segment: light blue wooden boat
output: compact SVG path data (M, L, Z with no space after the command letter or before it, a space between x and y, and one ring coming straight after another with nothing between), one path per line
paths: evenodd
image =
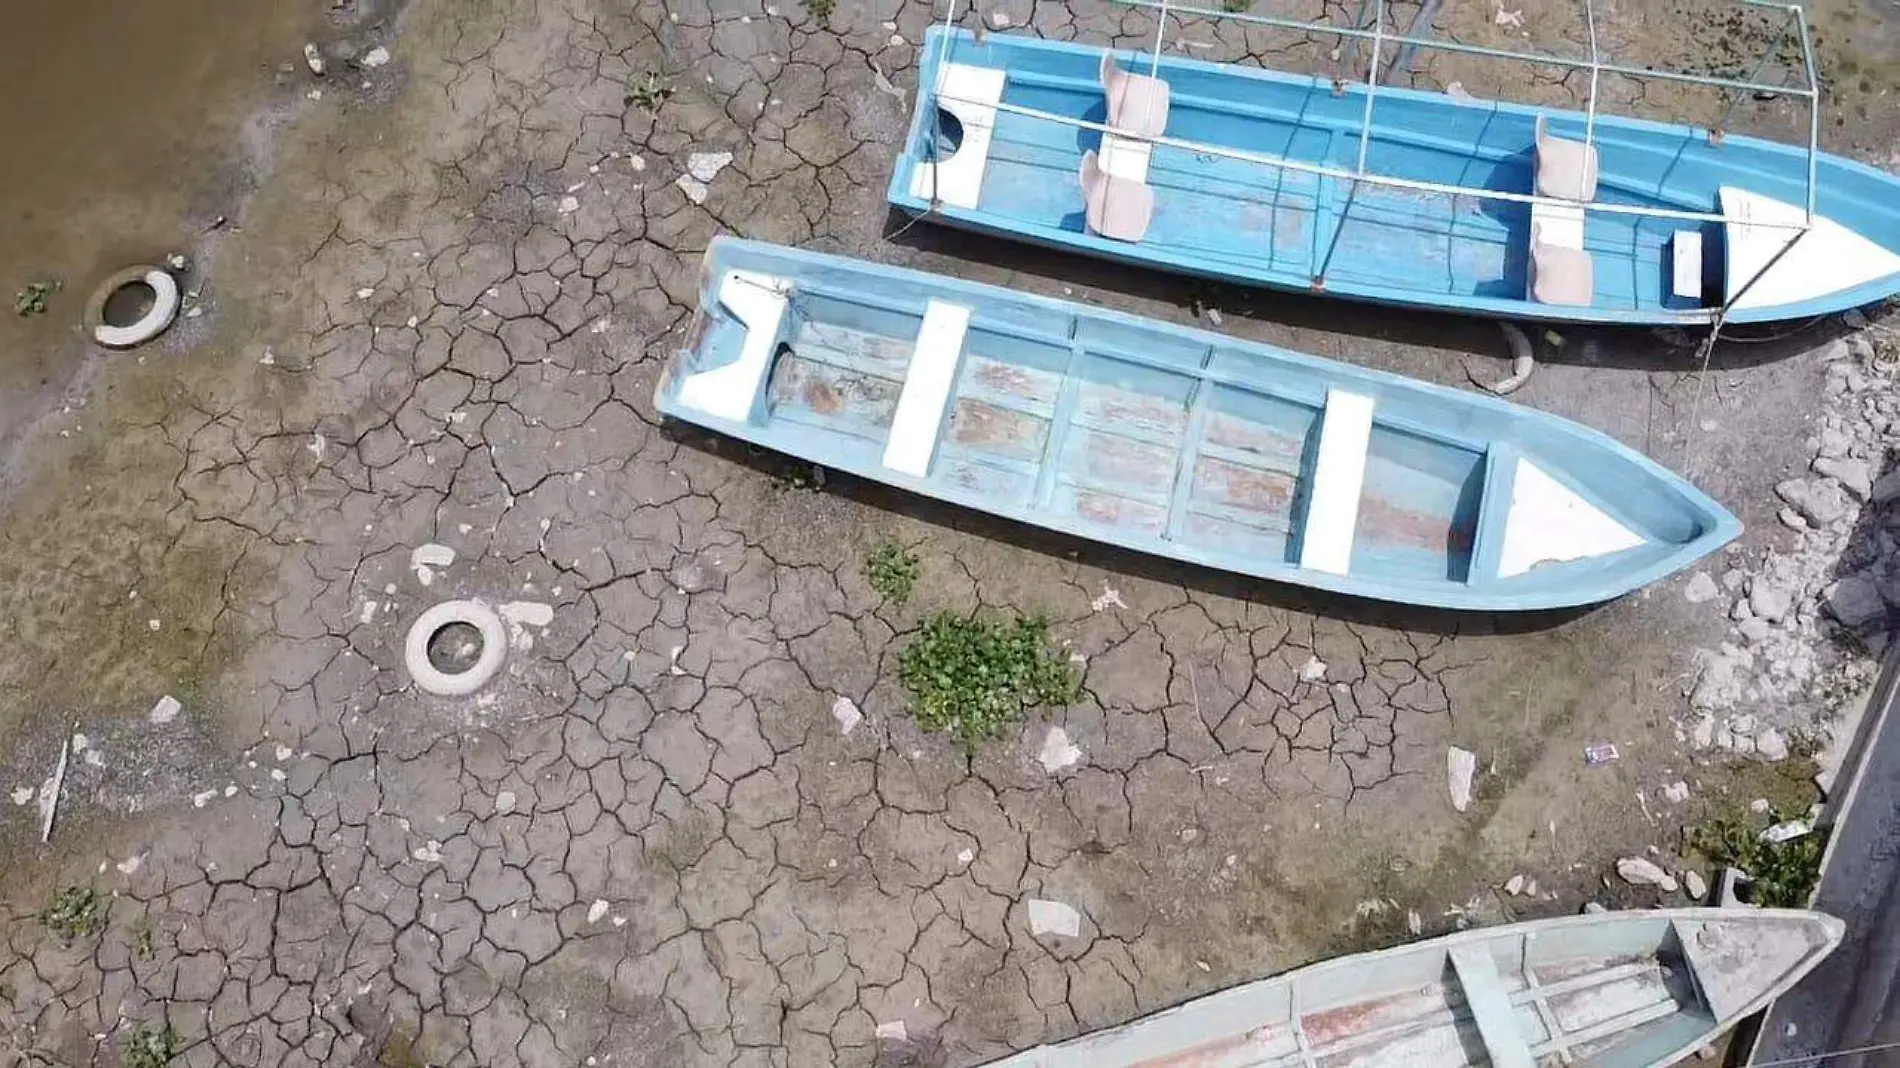
M873 481L1068 534L1228 571L1381 600L1458 609L1529 610L1603 602L1686 566L1739 534L1738 521L1695 488L1638 453L1577 424L1498 400L1208 333L960 280L752 242L718 239L706 253L696 326L656 388L656 404L664 414Z
M1791 987L1840 943L1842 922L1821 912L1692 908L1563 917L1467 931L1426 942L1317 963L1289 974L1234 987L1115 1028L991 1062L989 1068L1643 1068L1660 1068L1680 1062Z
M1900 178L1817 151L1811 177L1809 149L1623 117L1552 110L1359 83L1335 93L1332 80L1163 55L1152 69L1149 55L1006 34L972 35L938 26L928 32L922 51L915 111L887 193L892 205L945 223L1144 267L1280 289L1516 319L1629 324L1699 323L1792 320L1868 304L1900 292Z

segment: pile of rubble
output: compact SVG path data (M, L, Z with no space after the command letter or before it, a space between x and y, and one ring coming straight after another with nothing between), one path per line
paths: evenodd
M1900 332L1887 325L1871 325L1849 338L1830 343L1825 352L1826 386L1817 433L1806 442L1812 457L1809 472L1776 485L1781 521L1795 536L1750 571L1732 568L1715 581L1701 575L1687 592L1691 600L1722 600L1728 607L1732 635L1715 650L1698 650L1690 699L1699 716L1683 727L1683 739L1698 749L1715 747L1776 760L1786 757L1791 736L1804 735L1821 742L1842 702L1872 685L1900 595L1900 470L1887 471L1889 449L1900 451L1900 398L1893 390L1900 356Z

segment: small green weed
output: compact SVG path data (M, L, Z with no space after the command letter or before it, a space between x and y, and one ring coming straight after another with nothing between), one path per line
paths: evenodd
M108 899L93 886L73 886L59 888L39 915L40 923L68 945L77 938L91 936L102 928Z
M811 15L820 20L825 20L832 14L836 6L835 0L803 0L804 6Z
M1776 808L1764 819L1753 815L1721 817L1698 829L1692 840L1694 847L1716 863L1736 867L1747 873L1754 881L1754 903L1766 907L1805 907L1818 878L1827 833L1819 828L1799 838L1777 843L1761 839L1763 829L1795 818Z
M159 1028L149 1024L142 1024L131 1032L122 1046L121 1057L122 1068L163 1068L171 1062L178 1052L178 1037L169 1025Z
M907 602L913 591L919 572L919 558L895 542L884 542L876 547L867 559L864 568L865 576L872 589L888 602L901 606Z
M149 961L156 957L157 951L154 923L150 914L144 914L134 921L129 928L131 951L137 959Z
M979 741L999 736L1032 705L1064 704L1076 697L1078 681L1072 666L1048 646L1046 620L1019 617L1008 623L963 618L947 612L932 616L900 655L900 677L910 695L917 720L925 729L951 732L972 749Z
M61 289L62 283L56 280L29 283L16 292L15 308L16 314L23 317L43 314L47 309L50 298Z
M630 76L627 85L627 91L623 99L623 106L637 106L650 112L657 111L664 102L673 95L674 89L656 73L648 72L642 82Z

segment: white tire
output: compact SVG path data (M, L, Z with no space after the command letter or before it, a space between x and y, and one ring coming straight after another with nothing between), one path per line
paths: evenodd
M87 314L95 341L105 347L117 349L131 348L151 340L170 326L179 314L181 298L176 280L167 272L157 267L139 266L124 270L107 279L98 289L89 303ZM115 326L104 322L104 307L111 296L127 286L139 283L148 286L154 293L154 304L138 321L125 326Z
M444 602L429 608L413 623L407 634L404 652L405 665L415 685L426 692L440 696L466 696L486 685L499 671L509 649L505 624L494 610L479 601L464 600ZM457 623L468 624L480 634L481 650L476 662L466 671L450 674L437 669L429 658L429 642L443 628Z

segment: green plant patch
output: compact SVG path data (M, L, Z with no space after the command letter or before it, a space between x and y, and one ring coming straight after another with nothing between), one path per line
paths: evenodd
M952 733L970 749L983 740L998 737L1022 718L1026 709L1038 705L1064 705L1076 697L1079 682L1073 666L1048 644L1048 623L1040 618L1017 618L1008 622L966 618L945 612L931 616L900 655L900 677L910 697L914 716L925 729Z
M40 923L64 942L69 943L78 938L91 936L102 928L110 899L91 886L74 886L60 887L39 914Z
M16 292L15 311L20 317L43 314L47 309L50 297L61 289L61 283L57 280L33 282L26 285Z
M642 80L630 76L627 85L627 91L623 98L623 104L627 106L637 106L650 112L657 111L664 102L673 95L674 89L656 73L648 72Z
M169 1025L159 1028L149 1024L141 1024L127 1038L122 1048L121 1059L122 1068L163 1068L171 1062L178 1052L178 1037Z
M813 16L821 20L828 18L833 12L836 6L835 0L804 0L804 6Z
M1776 809L1764 817L1753 815L1720 817L1699 828L1692 837L1692 845L1713 862L1738 868L1753 879L1753 903L1766 907L1804 908L1817 882L1827 834L1818 828L1805 835L1783 842L1771 842L1760 837L1766 828L1796 818Z
M919 574L919 558L895 542L885 542L876 547L865 562L864 572L869 585L886 601L900 606L909 601Z

